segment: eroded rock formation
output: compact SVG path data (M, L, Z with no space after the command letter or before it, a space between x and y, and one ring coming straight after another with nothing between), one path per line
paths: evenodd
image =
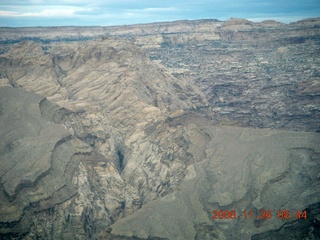
M18 238L29 239L265 239L278 238L319 238L319 213L317 209L320 197L319 182L320 156L319 137L319 91L317 73L318 69L316 56L319 43L319 27L317 18L287 25L272 21L254 23L239 19L232 19L226 22L214 20L184 21L109 28L80 28L16 29L14 38L11 29L3 29L0 62L0 237L6 239ZM237 213L236 219L212 219L212 210L233 210ZM278 210L290 210L291 218L284 220L277 217ZM260 219L261 210L273 212L270 219ZM307 211L308 219L296 219L297 211ZM244 210L255 215L244 220ZM288 231L289 226L296 226L296 231ZM19 41L31 38L36 41Z

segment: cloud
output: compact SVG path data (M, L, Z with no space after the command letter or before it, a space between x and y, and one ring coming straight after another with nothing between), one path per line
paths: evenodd
M247 18L252 20L269 19L281 20L283 22L293 21L293 19L319 16L320 8L320 0L270 0L266 1L256 0L200 0L196 1L192 0L163 0L159 1L149 0L46 0L0 0L0 26L32 26L32 20L34 25L45 24L53 25L57 24L61 25L66 24L71 25L117 25L177 20L182 19L191 19L214 18L225 20L231 17Z
M90 9L78 7L58 6L46 6L46 8L38 7L39 8L34 11L30 11L30 7L25 7L15 8L16 11L0 11L0 16L3 17L54 17L72 17L76 16L77 13L83 11L89 11Z
M162 16L164 16L168 14L172 14L172 12L176 12L179 10L173 7L169 7L167 8L152 8L134 9L126 10L122 12L122 15L128 17L126 18L134 17L138 17L142 19L143 19L143 17Z
M0 11L0 16L3 17L13 17L19 14L17 12L9 11Z
M177 10L177 9L173 7L169 7L167 8L147 8L135 10L131 10L133 11L144 12L150 12L154 13L155 12L172 12Z
M32 12L24 13L17 15L20 17L69 17L74 16L74 15L76 11L75 9L46 9L40 12Z

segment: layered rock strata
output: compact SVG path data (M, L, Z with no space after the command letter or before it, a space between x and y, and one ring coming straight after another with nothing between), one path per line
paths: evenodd
M0 66L0 122L1 126L0 155L0 238L47 239L232 239L302 238L317 239L319 193L319 138L318 103L317 54L319 30L317 18L287 25L271 21L256 23L239 19L232 19L226 22L212 20L188 21L108 28L99 33L95 32L98 28L17 29L15 39L9 29L2 30L6 43L1 45ZM212 219L213 210L233 210L237 213L236 219ZM279 210L290 210L291 218L280 220L277 214ZM296 219L297 211L307 212L307 219ZM260 218L262 211L271 211L271 219ZM75 31L83 31L83 38L71 37ZM244 219L244 210L255 215ZM86 36L92 38L105 36L90 42ZM10 40L18 41L15 45L7 44ZM23 38L37 40L21 42ZM288 231L294 225L296 231Z

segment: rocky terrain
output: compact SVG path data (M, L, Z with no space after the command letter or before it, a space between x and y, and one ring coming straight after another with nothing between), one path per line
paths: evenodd
M243 19L231 19L225 22L214 20L180 21L167 23L113 27L1 28L0 65L0 239L320 239L320 184L319 180L320 160L320 96L319 59L320 19L309 19L287 25L273 21L253 23ZM212 219L214 210L236 210L236 219ZM278 210L289 210L291 214L288 219L278 219ZM307 213L306 219L297 217L298 211ZM244 219L244 210L254 214ZM270 210L269 220L262 214Z

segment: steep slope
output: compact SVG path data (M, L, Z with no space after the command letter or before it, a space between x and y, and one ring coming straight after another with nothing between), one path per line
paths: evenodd
M34 28L26 29L0 29L4 41L21 41L27 37L44 42L57 41L57 36L60 32L62 39L82 40L76 37L79 32L88 37L101 36L116 36L126 39L146 50L152 61L166 66L167 70L179 78L186 79L198 86L209 102L209 107L202 112L215 122L221 122L240 126L265 127L290 130L313 131L319 131L319 89L319 41L320 37L319 18L307 19L288 24L281 23L274 21L253 22L243 19L232 18L227 21L207 20L185 21L99 28L52 28L38 29ZM0 52L8 51L8 45L3 45ZM312 91L304 91L305 86L312 86ZM96 36L91 32L96 31Z
M113 125L130 132L129 125L144 124L161 117L163 111L171 111L179 109L194 109L202 106L206 106L207 102L203 94L194 86L176 78L166 72L165 68L154 64L140 51L133 45L128 42L111 39L106 39L85 43L63 44L53 45L47 52L43 51L40 45L32 42L26 42L17 45L1 56L0 63L4 74L13 86L19 86L42 95L55 102L72 110L78 111L84 109L88 112L100 112L104 115L108 115L108 121L114 120ZM118 122L126 116L126 122Z
M113 234L144 238L150 236L162 239L249 239L255 234L280 228L284 223L297 221L296 213L319 201L320 197L318 173L320 162L319 134L284 131L264 130L219 126L213 126L207 129L209 135L214 136L207 146L205 159L188 167L186 171L186 176L182 182L178 191L147 204L131 216L120 220L111 226ZM310 215L307 219L300 219L300 224L304 225L298 235L291 235L291 239L298 239L297 236L319 236L316 230L305 222L311 221L313 216L319 217L319 212L313 215L309 211ZM223 218L221 214L212 219L215 210L236 211L236 219ZM288 210L292 213L290 219L279 219L278 210ZM290 235L286 232L277 235L277 239L285 239ZM272 213L267 219L264 213L268 211ZM252 210L253 214L252 219L248 213ZM245 209L248 215L245 219L244 213ZM299 229L299 222L295 225ZM263 236L269 236L266 232ZM260 239L257 235L255 239Z
M316 74L317 68L313 50L317 49L317 29L312 21L301 22L287 30L285 25L274 22L254 23L239 19L232 19L228 22L210 21L183 21L150 25L144 29L139 26L114 27L113 33L125 39L107 38L91 41L69 42L48 42L48 29L38 31L46 34L42 40L1 46L0 65L0 85L12 86L0 89L0 102L1 146L0 150L1 196L0 238L86 239L234 239L240 236L245 239L264 239L269 235L286 239L290 223L298 228L290 237L318 237L315 227L320 214L313 209L319 204L319 133L223 126L236 124L244 126L283 128L315 131L318 125L318 87ZM212 212L214 210L237 210L237 219L212 219ZM301 54L302 63L294 68L296 75L285 75L285 69L296 66L288 60L297 53ZM292 211L292 218L284 220L277 219L279 209ZM308 219L296 220L295 212L308 210ZM260 213L269 210L274 214L271 219L260 218ZM264 36L274 36L283 31L274 43ZM276 70L273 76L264 65ZM255 215L252 220L248 215L251 209ZM304 31L301 26L306 24L311 28ZM69 35L67 29L60 36ZM245 220L243 210L248 210ZM303 32L303 40L297 38ZM91 34L93 29L85 28ZM147 49L147 56L141 49ZM269 114L277 108L276 114ZM75 32L80 29L68 28ZM159 59L167 68L159 64ZM272 56L277 60L271 63ZM269 74L273 79L267 81Z
M147 157L148 148L156 148L144 132L147 126L156 126L161 122L165 121L170 112L189 110L206 106L207 102L204 96L196 87L189 83L175 78L167 72L164 68L153 63L136 47L126 41L111 39L105 39L86 43L54 44L45 53L40 45L32 42L23 43L13 46L11 50L0 56L0 62L5 75L13 86L18 86L45 96L49 99L81 115L85 131L79 126L70 126L75 135L94 147L105 156L113 159L120 173L128 174L127 182L134 182L134 186L147 201L159 195L152 189L164 185L166 192L172 184L163 184L174 179L176 174L172 173L181 170L175 169L168 169L164 163L157 161L162 158L162 153L156 151L151 158ZM146 161L155 161L158 171L164 171L155 182L148 182L149 176L144 173L151 167L147 163L137 175L136 167ZM114 144L110 144L106 139L110 130L118 133ZM126 167L128 160L127 156L131 156L131 163L134 167ZM186 160L182 160L181 171L188 165ZM172 129L179 137L183 131ZM173 143L163 142L164 146L167 148Z
M0 126L1 131L0 148L0 239L9 239L24 236L28 238L59 239L89 238L98 234L100 230L104 229L119 216L119 211L126 211L130 212L139 207L139 199L134 190L125 184L117 172L111 160L106 158L84 142L72 135L62 123L67 123L69 118L73 115L73 120L79 120L72 112L62 108L33 93L28 93L23 90L10 87L0 87ZM100 225L93 227L90 222L97 221ZM122 208L122 202L127 203ZM120 190L124 195L119 195Z
M10 87L1 87L1 151L0 159L1 175L1 237L50 238L57 239L64 238L143 239L147 238L172 239L233 239L237 236L245 239L254 236L256 240L264 237L267 233L290 222L296 222L296 213L318 202L320 195L318 172L320 161L319 134L271 130L264 130L219 126L214 126L206 119L194 113L182 111L170 114L166 120L158 122L145 128L144 135L139 137L134 135L129 138L133 147L126 156L126 165L121 174L112 158L107 158L97 152L93 148L68 132L67 128L75 134L82 120L80 116L41 97L23 90ZM234 219L212 219L212 212L214 210L236 210L238 218ZM308 218L302 223L294 223L302 229L295 236L316 235ZM289 210L293 215L285 221L277 218L278 209ZM254 219L244 219L243 210L254 211ZM110 132L107 141L110 145L116 140L117 134ZM273 217L268 219L262 216L262 211L272 211ZM318 213L307 212L311 216L318 217ZM288 232L276 235L283 238Z
M221 23L213 32L219 38L215 40L196 39L177 43L170 41L164 41L160 48L149 48L148 52L153 60L162 63L177 77L184 79L188 78L191 82L195 83L206 96L209 102L209 107L202 112L214 121L233 125L305 131L320 131L320 107L319 77L320 67L319 56L320 37L319 18L300 21L289 25L270 21L266 21L259 23L251 22L246 19L231 19ZM199 30L198 35L203 34Z
M28 89L48 96L53 99L65 98L66 97L70 100L76 100L81 101L91 96L83 94L98 94L100 99L95 99L103 102L115 97L107 95L108 91L119 93L120 90L112 88L112 85L119 82L121 87L126 87L122 91L138 94L139 100L145 102L149 105L156 105L160 108L176 109L179 108L192 108L201 106L204 100L194 87L169 75L162 66L151 63L147 56L136 47L128 42L115 39L105 39L90 42L63 44L52 44L47 50L43 50L40 45L33 42L25 42L15 45L7 52L1 56L1 64L3 69L3 73L10 81L14 85L28 88ZM184 93L190 93L189 99L180 99ZM41 81L44 85L38 86L36 81ZM100 92L96 91L100 88Z
M75 211L76 226L83 224L81 234L96 235L119 217L128 215L145 203L174 190L184 176L183 171L189 165L203 157L193 145L196 140L200 145L207 142L205 133L192 130L190 139L185 145L183 136L189 135L180 128L171 127L170 131L162 125L169 117L184 113L184 109L193 109L206 105L206 100L197 88L166 73L164 68L151 63L146 56L127 42L111 40L92 41L86 45L74 44L64 44L51 47L50 51L44 52L40 45L30 42L22 43L15 46L1 57L1 63L4 75L12 86L26 89L47 96L39 102L41 114L47 119L56 123L63 123L71 134L98 151L88 160L82 158L84 167L78 160L79 172L73 181L77 189L81 188L75 200L64 201L56 209L59 216ZM38 227L36 223L29 231L28 236L38 235L40 231L46 231L47 226L58 224L60 227L56 229L58 235L64 234L64 224L58 216L57 223L47 219L51 212L42 212L36 217L36 221L45 221L46 225ZM149 137L159 124L162 128L161 132L162 140L155 136ZM83 203L85 207L78 208L76 202ZM52 104L48 99L60 104L64 107ZM95 221L101 228L93 226ZM98 211L101 207L106 210ZM74 229L69 233L74 234Z

